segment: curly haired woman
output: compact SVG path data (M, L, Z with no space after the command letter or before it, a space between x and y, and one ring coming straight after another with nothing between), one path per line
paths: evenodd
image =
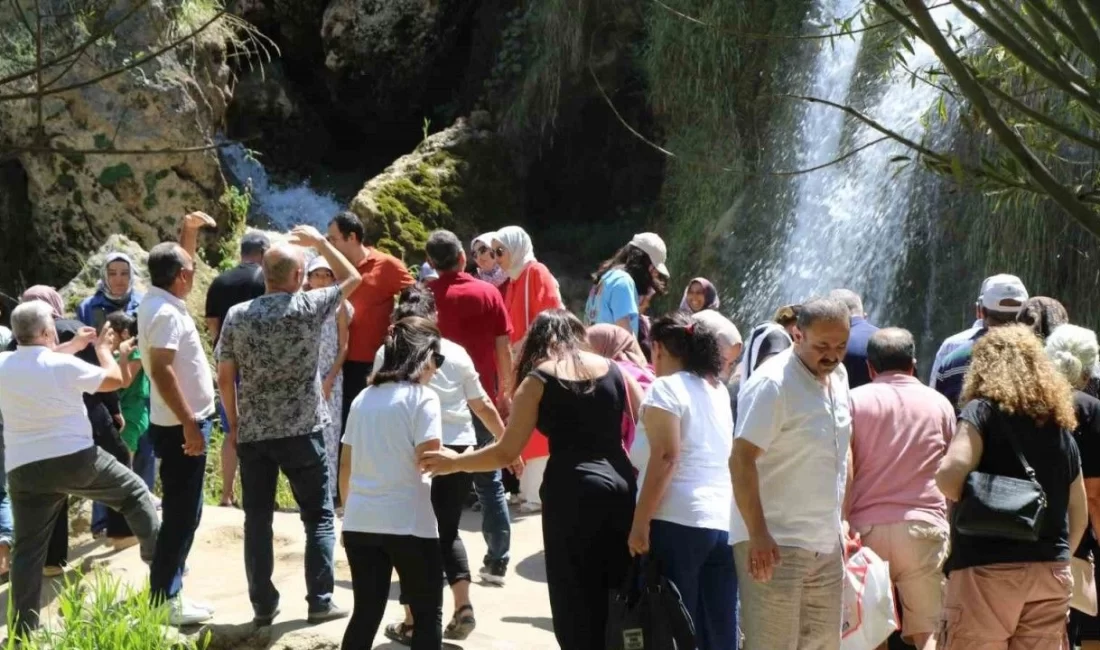
M1022 479L1028 477L1007 436L1015 436L1022 453L1046 495L1047 507L1039 523L1039 537L1033 542L965 535L952 526L951 553L944 567L948 577L939 643L940 650L984 650L1025 647L1031 650L1066 650L1065 627L1072 585L1069 560L1080 541L1087 522L1087 507L1079 452L1072 435L1076 425L1072 386L1046 356L1041 340L1024 325L995 327L975 344L962 395L963 408L956 433L935 477L946 498L959 502L968 473L974 471Z

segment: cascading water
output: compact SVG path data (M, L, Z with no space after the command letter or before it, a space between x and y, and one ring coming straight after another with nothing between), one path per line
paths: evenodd
M791 220L771 264L746 283L744 291L754 318L766 317L778 305L797 302L842 286L860 293L872 318L883 316L895 292L896 277L907 255L906 224L915 177L926 172L913 165L900 169L890 163L895 156L913 154L900 145L888 140L820 170L798 176L790 188ZM852 105L890 129L919 142L925 135L921 119L936 102L941 90L922 82L913 83L911 75L896 62L888 73L863 85L861 106L855 96L862 33L823 42L813 57L812 73L792 79L790 92L820 98L844 105ZM838 108L818 103L805 103L795 117L796 145L792 163L801 170L823 165L883 135L867 126L848 118ZM859 11L864 0L817 0L814 11L818 25L849 17ZM905 58L904 68L924 72L936 59L931 49L918 40ZM963 22L957 11L947 7L936 11L937 21Z
M333 216L342 210L346 204L330 194L316 190L306 180L296 185L284 186L271 180L263 165L251 155L244 146L237 142L219 149L222 163L228 174L240 185L251 184L252 204L250 219L285 231L298 224L309 224L324 229Z

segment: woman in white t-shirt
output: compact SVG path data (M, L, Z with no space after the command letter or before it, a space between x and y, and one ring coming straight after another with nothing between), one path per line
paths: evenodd
M477 416L497 440L503 435L504 424L492 401L485 392L471 358L464 348L450 340L441 337L440 349L445 359L428 385L440 398L443 446L461 455L478 444L471 414ZM454 613L444 632L444 639L464 641L477 626L470 596L471 573L464 545L459 535L459 526L463 508L472 486L473 475L463 472L433 477L431 484L431 500L437 521L444 573L453 595ZM402 291L392 318L396 322L407 317L420 317L435 323L437 319L435 300L431 291L413 286ZM385 631L387 638L407 645L414 634L415 617L403 593L400 600L405 606L404 621L388 624ZM382 368L387 355L384 347L376 353L375 364Z
M414 649L439 650L442 646L442 564L436 520L431 501L431 480L417 469L417 454L441 448L442 420L439 396L426 385L445 360L440 351L440 333L432 321L413 317L396 322L384 341L385 359L369 381L368 387L352 402L344 434L340 468L340 493L347 496L342 538L352 575L354 609L341 645L344 650L370 649L387 605L392 571L396 568L404 597L416 619L411 645Z
M732 486L728 465L733 443L733 424L727 388L719 378L723 363L715 331L680 312L657 319L651 330L653 364L658 376L643 401L641 419L644 436L639 435L631 454L640 471L640 493L628 542L632 555L648 554L659 563L663 574L676 584L694 622L699 650L736 650L738 646L737 619L737 581L728 539Z

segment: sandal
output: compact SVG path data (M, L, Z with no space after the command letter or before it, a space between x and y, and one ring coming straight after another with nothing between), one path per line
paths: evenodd
M451 640L466 640L476 627L476 621L474 615L474 611L472 605L465 605L456 611L452 619L444 631L444 638Z
M413 637L413 626L407 624L403 621L389 624L385 627L384 634L386 638L402 645L411 646Z

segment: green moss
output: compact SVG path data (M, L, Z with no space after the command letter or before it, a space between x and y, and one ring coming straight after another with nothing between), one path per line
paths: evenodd
M81 153L71 152L62 154L64 158L68 161L73 165L77 167L81 167L85 164L86 160L86 156Z
M95 148L103 150L111 148L111 141L106 134L101 133L97 133L93 138L93 143Z
M132 169L127 163L121 163L105 168L100 174L98 178L98 182L105 187L109 188L114 186L124 179L135 177Z
M72 198L74 203L75 204L82 207L83 205L83 195L80 190L76 190L73 194Z
M147 195L143 201L143 205L145 208L150 210L156 207L159 204L155 195L149 194L151 195Z

